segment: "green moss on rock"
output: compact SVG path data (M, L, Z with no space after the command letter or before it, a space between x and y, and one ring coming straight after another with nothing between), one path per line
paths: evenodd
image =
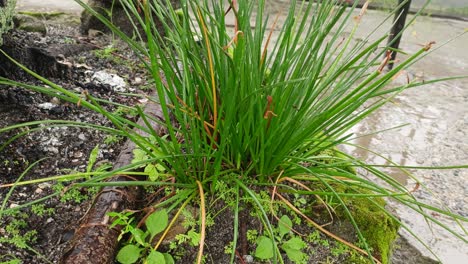
M375 198L377 197L368 198L344 197L343 200L345 202L368 245L372 248L374 257L380 259L383 264L389 263L389 259L393 243L396 240L399 227L399 223L381 209L385 207L386 203L382 198ZM349 193L357 191L361 193L369 193L368 191L354 188L344 188L344 192ZM351 263L364 263L358 261L358 256L351 256ZM345 213L343 207L337 211L341 217L345 217Z

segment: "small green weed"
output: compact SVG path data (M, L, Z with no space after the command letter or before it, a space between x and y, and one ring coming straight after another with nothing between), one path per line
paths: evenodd
M53 208L45 208L45 205L43 204L35 204L31 206L31 211L38 216L44 216L48 215L48 216L52 215L55 211L55 209Z
M293 223L288 216L284 215L280 219L277 226L274 230L274 239L263 235L259 236L256 241L256 248L254 256L262 260L268 260L273 259L274 255L275 246L274 245L275 242L279 244L279 248L283 250L291 261L297 264L302 263L307 263L308 256L302 251L308 246L302 239L302 238L291 233Z
M29 217L29 215L23 212L19 211L14 211L10 215L11 219L8 224L4 227L4 233L0 238L0 244L4 243L5 244L9 244L13 245L18 248L23 248L21 249L29 248L29 244L33 243L37 241L37 230L28 230L28 225L26 221Z
M121 248L116 257L117 261L123 264L131 264L143 259L147 263L169 264L174 263L174 261L171 255L166 253L162 253L156 250L152 243L153 239L168 227L168 215L165 209L156 211L147 217L145 221L146 231L138 228L134 217L132 217L132 213L127 212L125 213L114 213L116 212L109 213L109 216L116 218L110 228L120 225L124 227L118 239L121 240L126 233L131 235L125 246Z

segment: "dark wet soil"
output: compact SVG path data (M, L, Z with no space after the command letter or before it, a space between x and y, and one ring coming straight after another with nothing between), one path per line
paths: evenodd
M109 36L89 37L78 36L77 27L68 27L48 25L50 27L46 36L40 34L21 31L13 31L4 36L5 43L2 49L26 65L62 87L80 93L86 91L96 97L126 105L139 104L134 97L119 94L106 85L97 84L91 81L90 77L94 72L105 70L123 77L132 91L141 91L140 86L145 84L142 69L137 67L131 52L122 44L114 42L118 54L101 55L95 51L104 49L113 41ZM33 163L46 157L25 175L22 180L30 180L64 174L71 171L85 171L90 151L98 145L100 150L97 164L112 163L118 153L122 142L105 143L106 134L95 130L77 127L49 127L40 124L0 133L0 185L15 182L22 173ZM25 217L4 216L0 220L0 236L11 240L0 244L0 262L17 258L26 263L46 263L40 255L52 262L57 262L66 243L71 237L81 218L90 205L90 199L79 199L61 202L58 196L45 201L45 208L54 211L40 216L26 208L21 210ZM0 129L17 124L41 120L66 120L110 126L110 122L101 115L85 109L76 104L68 103L17 87L0 85ZM19 186L9 195L9 188L0 188L0 202L8 197L4 208L12 208L47 196L54 193L53 186L56 182ZM40 86L44 85L2 58L0 58L0 75L17 81ZM28 243L38 253L14 245L14 232L9 229L10 224L20 217L23 221L18 236L24 236L27 230L37 230L36 240ZM86 189L81 191L82 198L89 197ZM10 142L13 138L21 133L25 135ZM116 107L107 106L110 111Z

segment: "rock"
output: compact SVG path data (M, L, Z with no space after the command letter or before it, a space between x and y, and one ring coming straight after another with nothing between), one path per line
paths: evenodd
M245 262L248 263L254 263L254 259L252 255L244 255L243 257Z
M99 71L94 73L91 79L94 83L102 85L108 85L116 92L123 92L127 91L126 83L125 82L123 78L117 75L112 73L108 73L107 71L103 70L104 71Z
M54 104L49 102L44 102L46 103L42 103L38 105L38 108L46 110L50 110L57 106L57 105Z
M84 133L80 133L78 136L78 139L83 140L83 141L86 140L86 135L85 137Z
M46 25L43 22L36 18L31 16L18 14L13 19L15 27L15 28L29 32L35 32L43 34L41 35L46 35L47 31Z
M112 23L124 33L128 36L132 37L135 33L135 29L129 18L128 18L125 10L122 6L121 1L105 0L89 0L88 4L91 8L99 13L108 19L112 21ZM87 11L86 10L82 12L81 19L81 30L82 34L89 34L90 30L97 30L103 32L110 32L109 28L103 24L100 20ZM176 7L180 6L180 0L171 0L172 5ZM156 24L159 31L162 32L162 24L156 21ZM143 36L145 35L144 31L141 27L138 32ZM136 17L132 19L137 23ZM109 10L112 10L112 13L109 13Z
M413 246L403 237L399 236L395 242L393 253L392 251L391 262L393 264L404 264L408 263L429 264L434 264L438 263L438 262L430 258L424 256Z
M142 84L143 80L141 77L135 77L134 81L133 82L134 85L138 85Z
M51 186L51 184L49 183L42 183L38 184L38 187L42 189L50 188Z

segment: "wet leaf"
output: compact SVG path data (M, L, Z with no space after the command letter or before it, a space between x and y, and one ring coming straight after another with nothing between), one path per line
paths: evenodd
M137 148L133 150L133 157L134 155L132 162L131 162L132 164L135 163L148 159L147 153L144 150Z
M283 215L280 219L279 223L278 221L278 226L280 237L282 237L286 234L287 234L291 231L292 227L292 222L287 215Z
M255 253L255 257L256 257L263 260L267 259L271 259L274 255L274 246L273 241L269 238L264 236L260 236L257 240L257 245Z
M130 264L134 263L139 259L141 250L138 246L132 245L128 245L121 248L121 249L117 255L117 257L116 257L119 262L123 264Z
M168 223L168 216L166 210L162 209L162 210L157 211L152 214L147 218L145 223L147 227L147 228L151 235L151 239L157 234L161 232L167 227Z
M294 237L289 240L285 242L281 245L281 247L286 253L289 259L295 263L302 263L307 257L307 255L301 251L307 246L306 244L301 238L297 237Z
M149 164L145 167L144 172L147 173L148 173L148 177L150 181L157 181L159 174L159 173L155 165L151 164Z
M148 256L145 262L145 263L150 264L165 264L167 263L164 255L161 253L157 251L152 250L150 254Z

